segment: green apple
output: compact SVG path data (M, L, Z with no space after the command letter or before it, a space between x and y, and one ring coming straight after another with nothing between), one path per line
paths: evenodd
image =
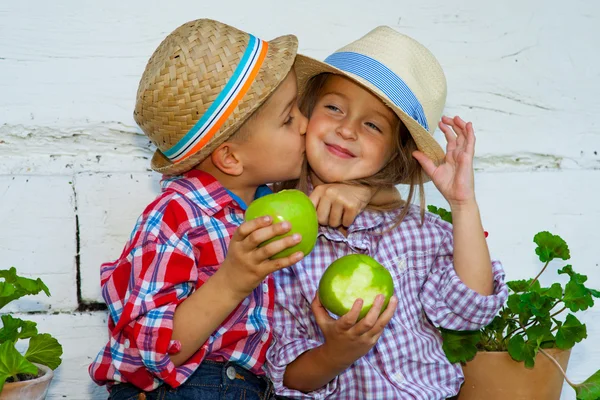
M301 242L294 246L283 250L270 258L275 259L286 257L298 251L302 251L305 256L309 254L315 246L318 230L318 220L315 208L309 197L300 190L282 190L282 191L261 197L253 201L246 210L245 219L247 221L267 215L273 217L273 224L285 221L291 222L291 228L289 232L283 235L277 236L261 244L263 246L271 242L297 233L302 236Z
M341 316L349 312L357 298L363 299L363 306L358 319L363 318L372 307L375 297L379 294L384 295L385 299L382 311L386 308L389 301L394 292L394 286L392 276L388 270L370 256L359 254L350 254L342 257L333 262L326 270L320 280L318 291L320 300L324 307L334 314Z

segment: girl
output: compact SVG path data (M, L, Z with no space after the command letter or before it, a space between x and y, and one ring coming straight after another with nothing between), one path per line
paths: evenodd
M300 55L296 63L302 97L301 109L309 118L306 136L307 174L298 186L309 192L320 185L338 182L360 183L383 189L403 182L410 187L407 201L387 210L366 209L347 229L321 226L316 248L298 264L275 273L276 291L272 345L267 354L267 371L279 395L296 398L375 399L443 399L456 395L463 380L460 366L450 364L443 353L441 337L436 327L458 330L476 330L489 323L507 298L502 267L498 262L491 262L474 193L473 175L474 137L472 125L459 118L443 118L439 124L448 142L446 156L431 135L445 103L446 85L442 69L432 54L419 43L387 27L380 27L328 57L324 64ZM373 299L357 299L350 312L336 320L323 308L316 294L322 273L336 259L351 253L367 254L386 266L393 276L395 293L386 309L382 311L383 295L377 296L371 309L364 319L356 321L363 302ZM449 203L453 216L453 226L424 211L423 182L428 177ZM416 191L420 192L421 208L410 204Z

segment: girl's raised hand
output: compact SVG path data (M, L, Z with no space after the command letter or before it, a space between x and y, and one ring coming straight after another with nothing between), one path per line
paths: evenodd
M446 156L443 163L437 166L422 151L415 151L413 155L421 165L426 173L451 206L464 204L474 199L474 180L473 165L475 138L472 123L463 121L458 115L452 118L444 116L439 125L447 140Z

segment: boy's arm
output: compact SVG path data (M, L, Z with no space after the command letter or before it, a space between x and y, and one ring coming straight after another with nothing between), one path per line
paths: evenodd
M259 244L289 231L291 225L287 222L271 225L272 217L259 218L243 223L236 231L229 245L227 256L218 271L176 308L173 323L173 340L179 341L181 347L178 353L170 356L171 361L177 366L181 365L200 348L227 317L271 272L294 264L304 256L299 251L285 258L273 260L268 259L279 252L298 243L302 239L297 235L289 236L259 248Z

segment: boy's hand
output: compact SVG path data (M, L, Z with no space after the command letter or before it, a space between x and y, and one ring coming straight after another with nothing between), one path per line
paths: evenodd
M313 191L309 196L317 211L318 221L320 225L328 225L334 228L341 226L348 227L352 224L357 215L364 210L371 200L376 190L370 187L344 184L323 184L315 187Z
M262 247L257 247L262 243L276 236L284 234L291 229L291 223L283 222L272 225L272 218L267 216L245 222L238 227L230 242L227 255L218 272L224 275L229 287L234 293L242 298L247 296L265 279L268 274L280 269L290 266L301 260L304 256L302 252L297 252L285 258L270 260L272 256L287 248L294 246L301 241L301 235L297 234L274 241Z
M385 311L379 316L384 302L384 296L380 294L376 298L372 307L363 319L357 322L363 303L362 299L357 299L348 313L336 320L330 316L320 301L317 294L312 304L312 309L317 323L321 329L325 338L324 348L327 348L327 353L338 362L349 366L358 359L368 353L380 337L385 327L394 315L397 305L397 296L392 296Z

